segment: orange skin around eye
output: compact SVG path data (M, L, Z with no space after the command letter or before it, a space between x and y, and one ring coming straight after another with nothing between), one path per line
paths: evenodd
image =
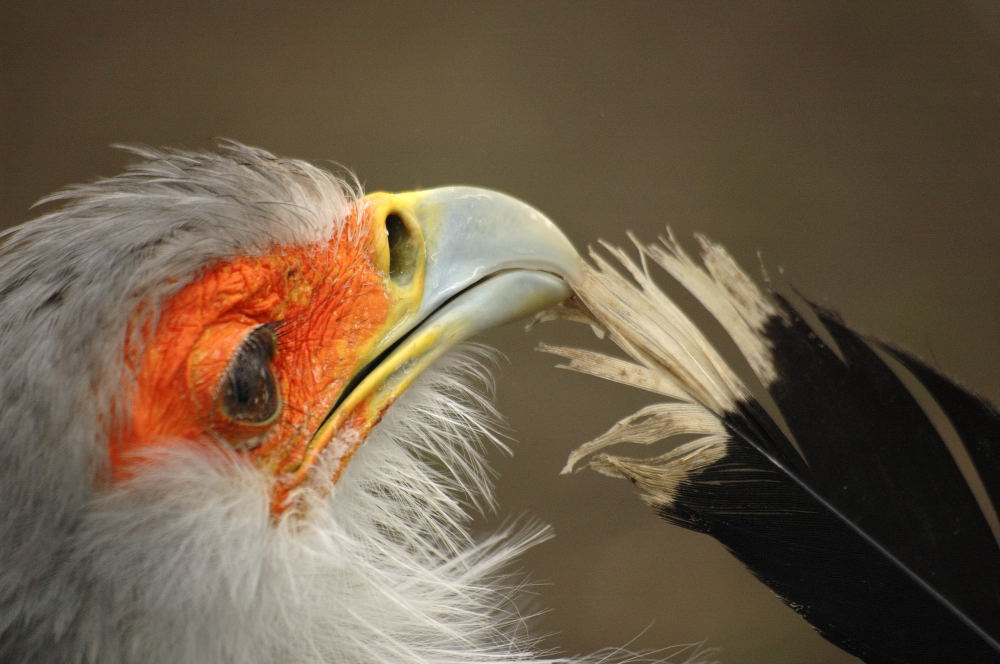
M384 273L376 266L369 217L350 215L338 240L302 247L277 247L263 256L236 258L210 267L163 303L155 330L144 335L141 356L125 358L136 373L127 421L112 427L110 454L113 481L129 477L143 450L188 440L211 445L229 445L276 477L301 464L310 439L384 327L390 305ZM220 381L237 347L251 330L265 323L279 323L277 350L272 366L281 396L281 409L276 418L262 425L233 422L221 409Z

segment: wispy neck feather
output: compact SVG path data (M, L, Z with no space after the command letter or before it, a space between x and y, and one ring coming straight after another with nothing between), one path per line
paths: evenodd
M28 662L46 657L59 662L214 662L252 663L261 662L499 662L532 660L508 584L497 571L525 548L549 536L540 526L496 535L474 543L467 533L466 495L492 500L480 449L484 441L492 441L493 412L468 383L484 384L482 368L468 352L450 357L393 407L336 486L306 488L307 515L271 522L266 481L259 470L230 456L182 446L171 446L130 483L95 499L69 549L73 552L50 591L27 598L19 614L40 616L14 650Z
M492 504L489 473L482 456L484 443L500 444L494 434L495 413L476 387L489 387L488 375L476 357L483 351L467 348L446 358L420 380L387 414L336 485L305 489L306 517L288 517L275 524L270 517L267 482L258 469L229 455L172 445L126 485L95 499L68 550L72 552L46 592L28 593L17 614L27 618L15 640L0 644L0 652L16 661L114 664L219 663L415 663L591 662L640 661L620 652L583 658L546 658L535 653L518 600L518 582L500 571L518 554L549 537L548 529L540 525L505 530L475 542L468 532L470 506Z

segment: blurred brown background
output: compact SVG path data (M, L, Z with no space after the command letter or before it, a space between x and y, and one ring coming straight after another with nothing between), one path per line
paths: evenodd
M205 148L221 135L310 160L334 160L355 170L370 190L466 183L502 189L530 201L558 221L581 247L599 237L622 241L627 228L651 239L669 223L682 238L701 230L728 246L747 267L756 268L756 252L810 296L839 309L859 328L899 341L995 400L1000 399L1000 323L995 263L1000 252L1000 9L992 0L935 3L635 2L396 4L356 2L6 3L0 39L2 93L2 222L26 221L32 201L66 184L117 172L127 157L107 147L116 142ZM499 400L517 442L515 459L498 457L500 516L528 514L553 524L559 537L525 556L522 567L540 582L536 606L552 608L537 624L551 646L576 653L631 641L639 648L705 640L726 663L847 662L709 540L659 523L634 499L629 485L589 474L557 476L568 449L600 432L648 397L553 369L554 360L531 351L538 340L595 345L587 331L556 323L525 334L513 327L488 337L511 357L499 372Z

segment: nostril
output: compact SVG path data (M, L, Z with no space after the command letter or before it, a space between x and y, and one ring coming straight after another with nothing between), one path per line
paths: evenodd
M386 216L385 223L389 253L389 276L392 281L404 284L409 282L417 266L419 251L417 239L404 218L396 213L391 213Z

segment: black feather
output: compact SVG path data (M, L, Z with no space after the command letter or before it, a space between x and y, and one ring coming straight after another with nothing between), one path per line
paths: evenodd
M635 370L658 373L687 391L678 400L701 404L721 421L723 432L683 447L685 466L678 465L679 452L652 459L624 459L601 454L590 461L597 469L632 479L646 493L645 498L665 520L714 537L830 641L869 662L1000 662L1000 548L979 503L934 423L885 357L922 383L956 430L994 506L1000 492L1000 418L996 410L904 351L863 337L843 324L835 314L807 303L803 307L823 327L819 335L794 306L778 294L763 295L718 247L705 243L710 276L672 243L643 249L693 292L713 311L738 312L739 323L721 321L743 350L761 347L767 351L755 368L784 421L780 425L748 390L720 391L716 407L692 395L727 381L713 378L711 363L693 361L683 352L672 355L667 341L651 340L643 308L656 304L650 278L622 255L618 255L641 286L638 290L604 263L576 288L597 322L609 330L613 339L639 362ZM572 360L571 367L612 378L567 349L555 349ZM663 324L665 338L689 346L694 343L669 321ZM621 431L596 446L634 438ZM705 388L686 376L710 375ZM715 287L697 292L706 277Z

